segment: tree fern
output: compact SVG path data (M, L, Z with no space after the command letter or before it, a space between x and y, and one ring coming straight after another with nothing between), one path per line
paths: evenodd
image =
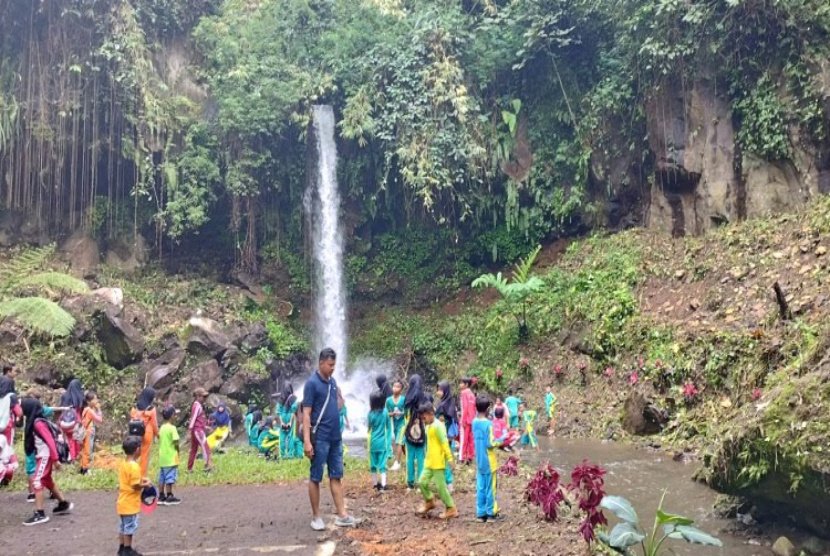
M13 318L20 324L31 331L49 336L66 336L71 333L75 325L75 319L55 302L41 297L24 297L15 298L0 302L0 319Z
M84 293L89 291L87 284L82 280L73 277L64 273L50 271L35 274L22 279L18 284L20 287L31 286L35 286L43 288L50 291L55 291L63 293Z
M527 323L527 300L529 296L542 290L545 284L541 278L530 274L533 265L542 247L538 245L534 250L516 264L512 277L512 281L508 282L503 276L501 272L494 274L490 273L481 275L472 282L472 287L491 287L497 290L502 297L510 304L514 306L512 312L518 324L520 341L525 341L529 335L529 331Z
M8 293L18 286L23 278L31 275L41 270L49 259L53 256L55 249L54 243L44 247L27 249L9 261L0 265L0 293L4 292Z

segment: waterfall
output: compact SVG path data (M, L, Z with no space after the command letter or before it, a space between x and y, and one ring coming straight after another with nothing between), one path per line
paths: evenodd
M314 362L319 351L325 347L332 347L337 352L336 380L343 393L352 429L346 432L346 438L363 440L366 436L366 419L369 409L369 394L375 387L375 377L383 372L391 378L396 366L391 362L365 358L356 361L351 369L348 368L348 345L347 304L344 286L343 271L344 239L340 221L340 197L336 176L337 155L335 139L335 121L332 107L328 105L316 105L312 107L313 123L313 134L316 141L316 156L317 170L304 195L303 204L310 230L314 264ZM302 383L297 386L297 392L302 392Z
M315 357L323 347L332 347L337 353L337 368L341 376L345 375L348 360L347 315L343 275L343 261L344 243L340 220L340 197L336 175L337 155L335 139L335 120L331 105L314 105L312 109L314 135L316 139L317 157L317 168L316 179L311 182L304 198L306 216L311 225L314 272L315 319L314 337Z

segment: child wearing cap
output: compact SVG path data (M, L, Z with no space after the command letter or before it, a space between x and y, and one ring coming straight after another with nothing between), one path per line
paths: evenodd
M150 485L149 479L142 477L139 464L136 460L141 448L142 438L135 436L127 436L122 445L126 457L119 467L119 493L116 506L116 510L120 518L119 533L120 544L118 554L122 556L140 556L140 554L132 548L133 537L138 527L138 516L141 505L141 493L143 488Z
M176 413L175 407L167 406L161 411L164 422L159 431L159 463L160 469L158 482L160 491L159 496L159 505L177 505L182 501L173 495L173 485L177 483L179 459L179 434L172 421Z

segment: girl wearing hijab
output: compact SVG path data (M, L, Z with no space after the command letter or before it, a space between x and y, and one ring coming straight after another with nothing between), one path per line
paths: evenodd
M159 429L157 413L153 403L156 392L153 388L147 387L138 396L135 406L131 411L130 417L132 421L144 421L144 433L140 453L140 466L142 478L147 476L147 469L149 465L150 452L154 439L158 437Z
M280 458L287 459L295 457L296 452L294 447L296 414L299 406L297 399L294 393L293 387L290 383L286 383L283 387L280 397L281 403L278 407L278 413L280 424Z
M251 429L254 423L254 415L257 410L257 406L252 403L249 407L243 422L243 426L247 437L249 441L249 446L251 443Z
M438 402L435 413L436 418L443 422L447 431L447 439L452 451L454 448L454 444L458 437L458 417L455 397L452 395L450 383L446 380L439 383L436 392L436 398ZM453 488L453 476L451 466L445 466L445 478L449 491L452 492Z
M419 414L419 407L426 400L420 375L415 374L410 377L404 403L404 408L406 415L406 422L397 443L405 445L407 460L407 485L409 489L415 488L415 484L424 468L425 452L425 429Z
M216 410L210 415L210 421L213 423L214 429L208 437L207 441L209 448L213 451L220 451L223 443L228 437L230 433L231 418L227 407L224 403L220 403Z
M71 408L62 411L59 420L60 427L63 432L70 450L70 460L75 461L81 450L81 442L75 440L75 429L81 422L84 403L84 391L81 383L79 379L72 379L69 384L65 392L61 396L59 405L64 408Z
M392 387L387 378L385 374L381 374L376 377L376 383L384 402L393 394Z
M58 470L61 466L54 437L49 425L45 419L40 401L33 398L25 398L22 403L22 410L25 418L24 439L24 447L26 455L35 457L35 470L32 476L31 483L35 496L35 510L32 516L22 523L26 526L31 526L49 522L49 517L45 514L43 488L50 490L58 502L53 510L53 514L58 515L69 513L73 509L73 504L66 500L52 478L52 469Z

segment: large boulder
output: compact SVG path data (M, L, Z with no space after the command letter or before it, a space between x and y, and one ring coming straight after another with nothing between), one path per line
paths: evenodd
M270 395L270 384L269 377L245 371L239 371L224 382L219 391L219 393L241 402L246 403L253 399Z
M232 342L227 334L216 321L202 316L194 316L189 321L190 332L187 342L187 352L198 357L206 356L217 358L231 346Z
M660 409L646 398L644 394L638 391L633 391L628 397L625 402L623 412L623 428L630 434L636 435L655 434L659 432L665 424L667 420L667 416L666 412Z
M166 351L159 357L155 359L146 361L139 367L144 376L143 382L147 386L160 390L169 387L174 383L176 375L180 369L185 359L185 351L181 347L175 346Z
M243 352L249 355L255 354L259 350L268 345L269 341L267 329L263 323L257 322L252 325L239 336L237 344Z
M62 387L62 375L58 368L52 362L41 361L28 371L27 376L34 382L39 385L54 389Z
M145 347L145 341L140 332L127 321L108 311L99 313L100 322L97 331L97 336L103 347L105 358L109 364L118 369L122 369L140 359Z
M129 240L125 239L119 239L111 244L106 256L106 261L107 265L118 269L124 272L129 273L135 272L145 265L149 257L149 249L143 236L136 235Z
M218 392L223 383L222 371L216 360L212 359L196 365L187 378L187 388L192 391L200 386L209 392Z
M69 264L71 273L80 278L84 278L93 276L100 262L100 253L98 244L96 240L82 232L76 232L69 237L61 246L60 251L63 258Z

